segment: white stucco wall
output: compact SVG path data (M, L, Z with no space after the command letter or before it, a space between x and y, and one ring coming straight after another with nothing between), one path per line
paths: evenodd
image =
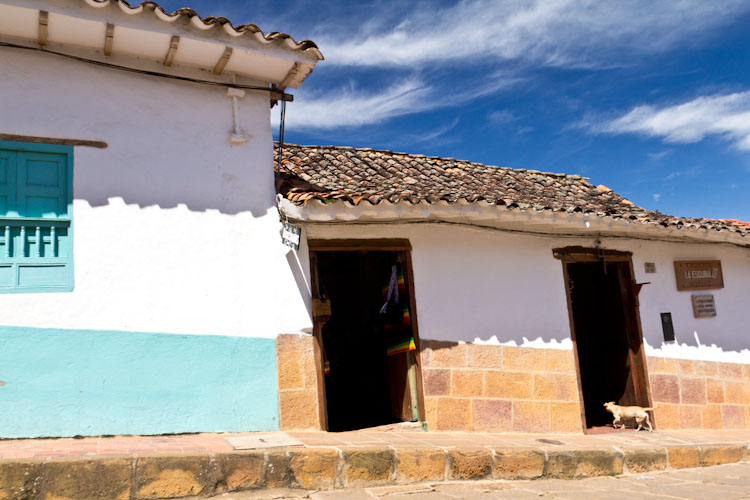
M249 139L245 145L231 146L228 139L233 127L231 100L226 95L226 88L180 82L93 66L44 54L0 48L0 132L21 135L103 140L110 146L106 149L74 148L74 243L75 291L68 293L2 295L2 324L41 327L129 330L153 332L272 337L280 333L298 331L309 325L309 314L288 259L288 249L280 244L278 216L274 202L269 96L250 92L240 102L240 122Z
M419 224L415 225L361 226L308 226L306 236L312 238L407 238L411 241L415 289L420 336L425 339L509 344L533 347L572 349L562 264L552 254L552 248L577 245L593 247L595 238L568 238L533 236L462 227ZM725 244L678 243L616 238L601 238L601 248L632 251L636 282L652 282L643 287L639 297L641 321L648 354L671 357L743 362L750 362L750 308L746 306L750 293L750 251ZM673 264L674 260L721 260L726 288L705 292L677 292ZM713 293L719 316L709 319L694 319L690 295L694 293ZM661 312L672 312L677 342L664 344L660 316ZM656 262L656 274L645 274L644 262Z

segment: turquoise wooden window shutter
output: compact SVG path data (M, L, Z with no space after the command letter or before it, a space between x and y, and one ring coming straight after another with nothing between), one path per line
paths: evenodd
M8 142L0 142L0 293L69 291L73 289L72 214L72 197L73 149L69 146Z

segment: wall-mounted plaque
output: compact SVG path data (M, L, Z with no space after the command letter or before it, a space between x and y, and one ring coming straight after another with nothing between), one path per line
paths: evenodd
M656 271L656 266L654 262L645 262L644 265L645 273L655 273Z
M703 294L701 295L692 295L692 301L693 309L695 318L708 318L717 316L714 295L710 294Z
M675 261L674 264L676 276L677 288L679 291L688 290L701 290L718 289L724 287L722 271L721 265L721 261L716 260L714 261Z

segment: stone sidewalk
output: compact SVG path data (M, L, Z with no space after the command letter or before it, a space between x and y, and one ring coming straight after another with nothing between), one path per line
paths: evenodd
M548 500L701 500L708 498L715 500L740 500L750 498L750 463L717 466L703 469L687 469L662 471L645 474L600 477L569 481L552 479L531 481L455 481L341 490L315 491L286 489L282 490L260 490L245 492L221 494L218 498L224 500L480 500L537 500L541 497Z
M570 479L706 466L747 461L750 457L750 431L691 431L621 432L593 435L476 433L407 431L395 430L367 430L341 433L307 432L236 434L208 434L146 437L130 436L72 439L0 440L0 499L161 499L258 489L299 488L310 490L328 490L460 480ZM229 442L256 442L256 449L238 450ZM284 441L288 446L273 446Z

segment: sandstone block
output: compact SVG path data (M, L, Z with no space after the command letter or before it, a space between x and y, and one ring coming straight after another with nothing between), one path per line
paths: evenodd
M297 334L279 334L276 339L276 348L277 352L295 350L302 350L304 346L304 339L303 335Z
M451 395L454 396L464 397L481 396L483 395L483 371L479 370L471 370L455 369L452 374L452 380Z
M422 370L424 392L425 396L450 395L451 379L451 371L448 369L436 369L431 368Z
M213 487L210 483L213 475L212 468L209 457L191 456L151 456L147 457L138 457L136 465L135 481L137 499L155 499L174 498L191 495L209 494L213 492ZM130 474L130 466L127 473Z
M685 447L673 447L667 448L668 467L679 469L680 468L695 468L700 466L700 449L695 446L687 446Z
M262 486L264 463L264 452L251 452L249 453L234 453L220 454L216 456L217 472L216 488L218 492L228 492L256 488Z
M722 417L722 426L726 429L740 429L745 427L745 407L741 406L726 405L722 405L721 409Z
M659 429L680 429L679 405L673 404L658 403L654 405L654 419Z
M545 454L540 451L507 449L509 450L496 449L493 461L492 471L494 479L533 479L541 477L544 473L545 465Z
M268 456L267 461L264 466L264 471L263 482L266 488L281 488L290 487L292 483L292 477L290 467L290 457L282 450L268 452Z
M442 450L420 449L408 450L402 449L397 451L397 477L399 481L406 482L439 481L444 479L445 473L446 459L445 454Z
M293 450L289 451L289 465L293 483L302 488L307 489L334 489L339 456L337 451L332 449L319 449L309 448L301 450Z
M750 404L750 384L740 381L724 381L724 397L726 403L746 405L746 404Z
M513 430L520 432L549 432L550 428L549 411L549 403L545 402L517 401L513 401Z
M747 381L745 382L750 382L750 365L743 365L743 380Z
M707 403L724 403L724 384L722 381L710 378L706 380L707 398Z
M431 357L430 366L448 368L455 367L457 368L466 367L467 363L467 345L450 342L440 342L432 341L430 344L432 350Z
M622 448L625 455L625 463L630 473L639 473L657 470L662 470L666 468L667 464L667 448L638 448Z
M693 404L706 405L706 379L702 378L693 378L683 377L680 379L681 393L681 402L684 404Z
M550 430L553 432L574 433L578 433L582 432L582 422L580 405L576 402L550 402Z
M503 346L502 350L503 356L503 367L505 370L526 371L543 371L546 364L545 358L546 350L544 349L517 347L507 346Z
M502 346L487 345L467 344L468 362L468 368L477 368L500 369L502 368Z
M438 399L437 414L437 430L466 430L470 429L470 400L468 399L443 397Z
M304 387L303 368L302 351L298 350L277 350L277 369L279 389L295 389Z
M489 476L492 471L492 454L490 450L486 449L470 450L452 450L448 451L448 458L450 475L451 479L463 480L472 479L483 479Z
M654 374L676 374L678 370L676 360L671 358L653 357L648 357L647 360L649 373Z
M517 399L532 399L532 374L528 373L497 371L487 371L485 374L485 396L496 398Z
M310 389L317 391L318 381L322 374L315 358L315 351L313 350L302 352L304 382L304 387Z
M677 359L678 370L679 374L684 375L691 375L695 374L695 366L693 360L683 359Z
M437 414L438 398L425 396L424 400L425 406L425 420L427 427L428 431L433 431L437 430Z
M118 459L76 460L55 461L47 464L46 498L67 498L79 500L109 499L126 500L130 498L132 471L132 460L124 458Z
M711 361L695 360L695 371L698 376L714 377L718 376L718 363Z
M680 403L680 395L679 380L677 376L673 375L657 375L659 374L650 376L650 378L653 400L657 402L676 403Z
M42 461L14 461L12 462L0 462L0 499L7 500L31 500L39 497L43 478Z
M348 487L357 487L372 486L387 483L393 473L395 460L392 450L388 449L348 449L343 452L343 469L342 474L343 486Z
M279 391L279 403L280 425L280 429L319 429L320 427L318 412L318 397L317 390L309 389L304 389L300 390Z
M679 406L680 426L681 429L695 429L702 428L702 406L681 405Z
M533 375L534 393L534 399L550 401L578 401L577 380L574 375L564 374L557 374L537 373Z
M545 467L544 476L545 478L568 479L573 479L576 475L577 463L575 451L568 451L561 450L557 451L550 451L549 450Z
M743 365L735 363L719 363L719 374L720 378L727 380L741 380L743 377Z
M722 464L739 462L741 460L743 453L742 446L738 445L732 446L701 446L700 451L700 458L701 466L709 466Z
M575 477L579 478L622 474L623 470L623 458L621 454L612 449L604 450L580 450L576 452L576 462Z
M471 430L481 432L490 432L507 431L512 430L512 406L511 402L506 400L486 399L473 399L472 403L471 418L472 416Z
M574 354L572 350L547 349L545 355L546 359L545 364L545 371L550 372L558 372L575 374L575 365Z
M710 404L702 407L702 418L703 428L708 429L720 429L723 425L722 418L721 405L715 404Z

